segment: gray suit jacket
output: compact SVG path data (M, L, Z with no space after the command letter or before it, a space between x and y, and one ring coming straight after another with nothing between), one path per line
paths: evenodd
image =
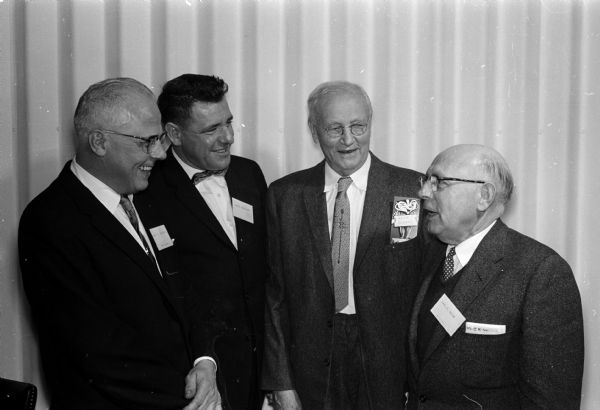
M478 409L477 402L486 409L537 408L579 409L584 355L582 312L579 292L570 267L558 254L546 246L507 227L499 220L481 242L469 262L463 269L452 294L448 296L469 322L506 325L506 333L499 335L466 334L464 323L451 338L438 323L430 339L422 363L417 357L418 317L424 297L432 280L437 280L446 245L434 242L428 248L424 270L427 274L415 301L409 334L409 343L411 364L409 408L435 409L439 408Z
M269 390L296 389L305 409L323 409L327 388L332 348L334 305L331 252L324 188L324 161L314 167L289 175L273 183L269 188L267 204L268 258L270 273L267 283L267 305L265 329L265 356L263 369L262 388ZM391 245L390 240L391 217L394 195L417 198L419 173L385 164L373 155L356 252L353 275L356 307L371 409L403 408L407 364L404 344L412 302L418 286L422 244L422 231L412 240Z

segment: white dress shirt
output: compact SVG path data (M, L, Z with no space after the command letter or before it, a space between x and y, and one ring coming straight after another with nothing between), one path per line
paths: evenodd
M131 223L124 209L120 204L121 195L87 171L76 162L76 158L73 158L70 169L77 178L99 201L124 227L146 253L146 249L140 237ZM151 243L137 211L134 206L138 221L140 233L149 245ZM152 245L149 250L156 259ZM132 195L128 195L129 198L133 205ZM158 272L162 275L160 268L157 263Z
M453 273L455 274L463 268L470 260L472 256L482 240L495 224L497 220L494 220L490 225L480 232L465 240L459 244L455 246L455 250L456 254L453 258L454 262L454 268ZM448 245L446 252L446 256L447 255L452 246Z
M195 187L201 195L233 244L237 248L237 238L236 229L231 200L227 185L224 176L211 175L198 183ZM190 179L190 184L192 184L191 180L195 173L204 171L195 168L185 163L173 150L173 155Z
M348 306L339 312L341 313L348 314L356 314L353 286L353 269L359 231L361 223L369 171L371 163L371 156L369 154L363 166L349 176L352 178L352 183L347 190L347 194L350 205L350 237L349 262L348 299ZM329 233L331 238L332 231L335 201L337 194L337 183L341 176L334 171L326 162L325 164L325 176L324 191L326 195L328 222Z
M113 216L123 225L144 251L146 250L138 234L129 219L129 218L120 204L120 198L122 197L111 188L88 172L76 162L74 157L70 168L73 173L84 186L89 189L92 193ZM140 232L144 237L148 244L152 243L150 242L138 213L134 206L138 221ZM217 367L216 361L211 356L203 356L196 359L193 364L195 366L200 360L209 360ZM150 245L150 251L155 257L153 248ZM160 268L157 262L158 271L162 275ZM132 200L132 195L129 195L129 199Z

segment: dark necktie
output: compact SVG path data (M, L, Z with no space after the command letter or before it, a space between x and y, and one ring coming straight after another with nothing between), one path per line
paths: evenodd
M350 206L346 191L352 182L351 177L343 177L338 180L338 190L335 202L332 231L332 256L335 306L336 312L342 311L348 304L349 257L350 245Z
M442 278L442 282L446 282L449 279L454 275L454 257L456 253L455 251L455 247L451 247L445 259L444 264Z
M218 176L224 176L227 170L227 168L219 170L207 170L200 172L195 173L192 178L192 181L194 185L196 185L203 180L213 175Z
M147 242L144 237L141 233L139 229L139 224L137 216L133 205L127 196L122 195L120 200L120 204L124 210L129 220L142 242L145 252L152 261L156 264L155 258L154 257Z

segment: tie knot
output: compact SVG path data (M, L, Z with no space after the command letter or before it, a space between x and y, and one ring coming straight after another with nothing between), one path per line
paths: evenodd
M125 195L121 195L119 204L127 211L131 210L133 207L133 206L129 198Z
M341 177L338 181L338 193L343 192L345 192L348 188L351 185L352 181L351 177L345 176L347 177Z
M451 247L447 255L447 258L453 258L456 254L454 245L453 247Z
M193 174L192 181L194 185L198 184L198 183L212 175L218 176L222 176L226 174L227 168L219 170L207 170Z

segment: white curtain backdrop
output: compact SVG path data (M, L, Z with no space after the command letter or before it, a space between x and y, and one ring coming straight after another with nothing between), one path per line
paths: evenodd
M600 297L600 275L592 259L600 240L600 217L595 207L600 201L600 137L600 0L119 0L0 0L0 376L30 381L43 388L37 347L21 283L16 250L17 223L24 206L53 180L73 153L72 116L78 97L92 83L108 77L131 76L147 84L158 94L164 81L187 72L221 75L230 85L229 102L235 117L235 153L254 159L261 165L269 182L320 161L321 153L311 140L306 124L306 97L319 82L343 78L361 84L371 96L374 108L372 150L381 160L424 171L436 153L453 144L469 142L493 146L507 158L516 179L516 192L505 221L511 226L553 247L572 265L582 296L585 322L586 354L582 409L600 409ZM43 389L37 409L47 409L49 400Z

